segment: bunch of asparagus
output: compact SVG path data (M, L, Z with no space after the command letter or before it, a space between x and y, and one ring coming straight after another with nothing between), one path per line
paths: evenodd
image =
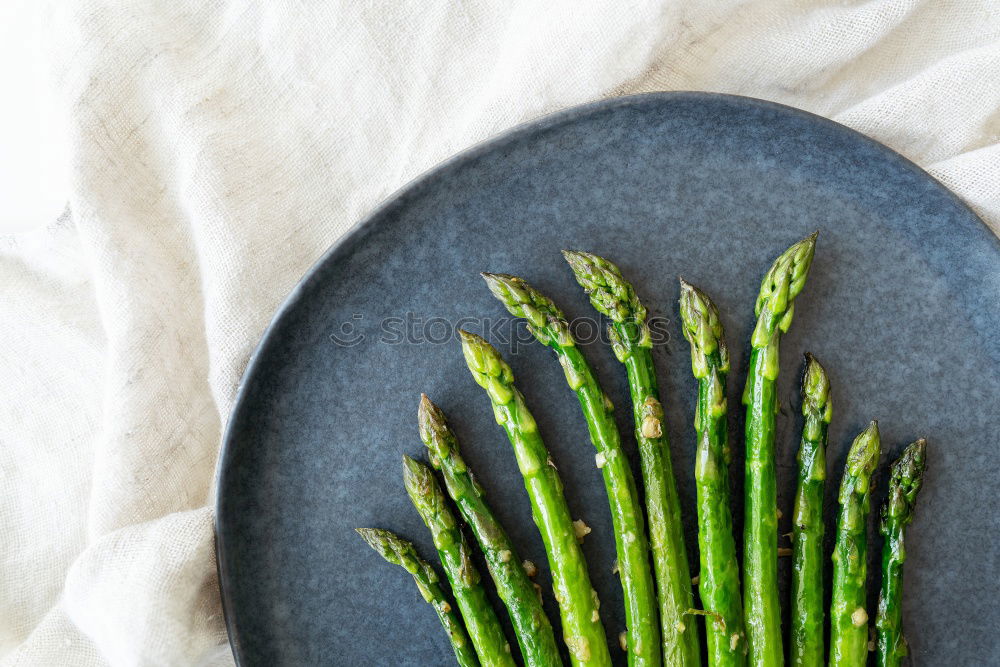
M731 512L726 390L730 359L718 310L706 293L680 280L680 319L697 385L695 482L697 499L699 576L691 578L661 396L657 383L646 310L619 268L604 258L583 251L563 254L595 309L610 319L609 336L614 354L624 367L630 391L644 495L642 500L613 416L613 406L573 337L565 316L553 301L515 275L482 274L490 290L512 315L523 318L534 338L554 351L571 390L576 394L604 480L611 513L626 620L619 642L631 666L702 665L698 620L703 618L707 664L776 667L785 661L777 581L778 543L775 447L780 336L791 326L795 300L805 285L817 243L815 233L781 253L764 277L758 297L745 392L745 487L742 584ZM430 468L404 455L404 482L409 497L432 535L447 586L407 541L382 529L359 529L360 535L386 559L405 568L441 619L460 665L515 665L515 658L472 558L472 547L452 506L473 537L512 625L525 666L561 665L565 654L572 665L609 665L612 657L580 543L589 528L571 515L557 469L508 364L485 339L463 330L459 335L465 360L475 382L487 392L496 420L508 435L545 550L560 615L562 647L544 610L533 563L522 560L461 455L458 442L442 411L422 394L418 412L419 433L432 467L442 476L444 489ZM903 545L925 469L926 443L921 439L909 446L891 467L888 499L880 515L883 544L881 588L875 625L877 642L870 641L866 603L868 505L882 446L874 420L852 443L840 487L827 646L823 580L823 509L827 438L832 412L830 381L817 359L808 353L802 384L803 423L793 517L792 577L788 659L794 665L864 665L874 645L879 665L898 665L908 650L901 631ZM696 605L692 582L697 582L700 610Z

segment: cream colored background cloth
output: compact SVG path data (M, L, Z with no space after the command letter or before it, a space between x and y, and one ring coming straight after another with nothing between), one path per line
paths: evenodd
M231 665L218 597L212 534L213 473L222 432L243 367L277 305L323 250L397 188L450 155L511 126L567 106L626 93L681 89L720 91L775 100L830 117L878 139L918 162L976 208L996 232L1000 226L1000 8L994 0L742 1L604 2L508 1L319 2L133 1L58 3L49 20L59 92L72 142L73 180L69 214L48 229L0 241L0 665Z

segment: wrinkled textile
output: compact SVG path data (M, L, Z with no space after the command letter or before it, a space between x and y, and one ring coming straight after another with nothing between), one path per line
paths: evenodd
M0 594L0 665L231 665L218 593L212 534L213 475L222 433L243 368L272 314L297 280L331 243L400 186L455 152L524 121L575 104L628 93L685 89L737 93L796 106L847 124L913 158L975 208L995 231L1000 230L1000 11L993 0L799 0L623 3L442 1L293 3L236 1L98 2L54 3L49 19L59 97L72 144L72 191L67 214L48 228L0 241Z

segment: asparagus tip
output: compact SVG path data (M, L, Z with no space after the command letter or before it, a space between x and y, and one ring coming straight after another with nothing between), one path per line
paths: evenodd
M541 328L547 326L551 317L557 320L565 320L563 313L550 299L539 292L522 278L508 274L492 273L481 273L491 292L505 307L513 316L526 318L531 325Z
M925 460L927 443L925 438L919 438L908 446L897 461L893 465L893 470L900 468L900 474L908 474L912 476L921 474L925 468Z
M646 346L648 334L645 323L647 312L636 294L632 285L626 280L618 266L606 258L592 253L580 251L563 251L563 256L569 264L579 285L584 288L594 308L618 324L633 320L641 330L634 336L642 346Z
M601 262L607 262L590 253L572 250L563 250L562 255L571 268L578 283L586 289L589 293L600 287L599 283L603 282L598 275L602 269Z
M355 528L356 532L373 548L375 548L375 541L377 540L376 533L377 529L371 528Z
M705 358L719 349L721 369L728 369L728 352L724 338L724 333L717 308L708 295L681 278L680 311L683 337L691 344L692 366L695 377L703 377L707 369L708 360Z
M463 329L459 329L458 333L462 342L474 342L478 340L484 340L479 336L478 335Z
M479 273L486 283L488 288L492 294L506 306L510 308L510 280L511 276L504 274L485 272Z
M522 287L522 280L513 275L500 273L482 272L481 276L494 296L506 304L512 299L511 291Z
M493 356L490 352L492 349L495 354L495 349L482 337L474 333L469 332L465 330L459 330L459 336L464 355L470 367L478 369L485 363L484 356Z
M709 297L701 290L685 280L685 279L679 276L681 312L682 319L686 325L704 317L708 309L714 309L714 305Z
M848 471L852 476L871 475L874 471L878 462L881 444L877 421L873 420L855 439L848 454L847 467Z
M356 532L362 537L369 546L377 552L385 559L391 562L395 562L399 559L394 556L403 542L402 539L387 530L374 528L355 528Z
M422 495L425 488L427 476L430 472L426 466L405 454L402 456L404 467L404 480L407 490L415 490L420 491Z
M448 455L449 451L456 449L456 443L455 438L447 424L446 418L442 410L431 401L425 394L421 394L420 404L418 410L418 429L421 440L431 453L432 464L435 456L442 458Z
M919 485L926 467L926 449L927 443L923 437L908 446L897 460L891 466L891 483L896 483L908 486Z
M433 513L438 503L437 493L440 493L437 483L430 468L422 463L404 455L404 468L403 472L404 486L412 502L420 514L425 517L428 512Z
M764 277L755 306L755 315L759 317L766 305L774 316L781 316L791 312L791 306L793 301L803 288L813 259L818 231L792 245L775 260ZM787 329L791 315L787 314L788 323L781 322L779 325L782 331Z
M802 381L802 411L805 416L813 415L821 418L828 424L832 415L830 403L830 382L827 373L817 358L807 351L805 355L806 365Z
M908 446L890 468L889 493L886 506L883 511L883 523L889 516L901 520L904 524L911 522L917 496L922 485L923 477L926 467L926 440L921 438Z
M497 354L494 348L482 337L474 333L463 330L459 330L459 335L463 353L470 368L480 369L484 364L488 364L487 358Z
M480 336L459 330L463 353L466 364L472 375L475 382L486 390L494 404L505 404L514 398L514 391L511 386L514 380L513 372L497 350Z
M573 250L563 250L562 254L564 258L570 266L579 281L587 283L591 282L598 276L594 275L599 271L607 269L610 264L607 260L594 254L583 251ZM585 283L583 287L589 287Z
M429 398L426 394L421 392L418 409L418 422L421 438L426 444L436 425L443 421L443 415L440 410Z

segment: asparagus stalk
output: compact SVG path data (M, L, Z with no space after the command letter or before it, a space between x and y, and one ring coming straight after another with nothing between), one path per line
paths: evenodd
M487 565L499 596L507 608L525 663L528 667L550 667L562 663L552 627L533 584L526 573L509 537L485 500L483 490L476 482L460 453L457 438L448 426L444 413L425 396L421 395L418 417L420 436L428 450L432 466L443 474L447 491L456 504L484 554Z
M827 437L828 428L832 415L829 380L824 369L812 355L806 354L806 367L802 384L802 410L804 422L798 458L798 481L794 507L791 613L791 663L801 667L823 667L825 656L824 638L823 569L823 542L824 536L823 509Z
M591 440L597 451L597 465L602 471L611 509L626 615L629 665L655 667L661 664L661 642L654 585L649 560L649 553L642 508L629 462L621 446L619 433L613 417L613 407L572 336L564 316L552 301L517 277L500 274L482 274L491 291L513 315L526 318L529 329L535 338L555 351L564 371L569 386L576 394L588 426Z
M729 473L730 453L728 444L726 378L731 363L716 305L703 292L681 280L680 309L683 335L690 342L693 374L698 381L695 427L698 439L695 475L697 494L700 563L699 590L702 604L706 612L706 632L709 664L715 666L745 665L747 645L745 635L738 568L730 507Z
M905 528L913 519L917 496L921 487L926 466L926 440L920 439L908 446L901 456L891 467L888 498L881 512L880 532L884 537L882 556L882 578L876 624L878 639L877 664L881 667L898 667L908 652L907 644L902 633L902 600L903 566L906 556L904 541Z
M497 422L504 428L512 445L530 500L533 518L543 540L553 580L554 594L560 608L563 635L573 665L610 665L611 661L604 631L600 621L598 597L591 584L585 560L563 492L563 486L555 466L539 434L536 423L525 403L523 395L515 388L513 373L496 350L480 337L464 331L460 332L465 360L475 380L489 395Z
M777 581L777 512L775 446L775 425L777 409L776 382L779 372L778 344L781 334L789 328L792 320L794 299L803 288L815 250L816 233L792 246L779 256L765 276L755 305L756 325L751 338L751 352L747 383L743 398L746 409L745 432L745 495L743 597L749 646L749 663L755 667L775 667L783 664L783 654Z
M431 534L442 565L467 628L471 641L482 664L500 667L511 667L515 665L510 648L496 614L490 603L480 582L480 575L472 561L470 546L448 505L445 495L428 467L404 455L404 481L407 493Z
M866 664L868 637L868 615L865 608L867 567L867 524L872 476L878 463L880 452L880 440L877 423L873 421L854 441L849 452L845 471L841 484L838 499L840 506L834 551L832 557L834 567L831 609L831 632L829 662L830 667L854 667Z
M664 665L701 665L698 637L692 626L690 631L683 615L694 605L678 495L673 472L663 408L660 401L649 329L646 320L646 309L639 300L632 286L613 263L597 255L574 251L563 251L564 255L579 283L586 291L594 308L612 320L609 331L614 353L625 367L631 395L635 428L645 492L645 503L649 524L649 536L657 589Z
M424 600L433 606L448 636L460 667L478 667L479 663L461 618L449 602L436 574L431 565L419 557L411 543L386 530L370 528L358 528L357 531L365 541L387 561L401 566L411 574Z

